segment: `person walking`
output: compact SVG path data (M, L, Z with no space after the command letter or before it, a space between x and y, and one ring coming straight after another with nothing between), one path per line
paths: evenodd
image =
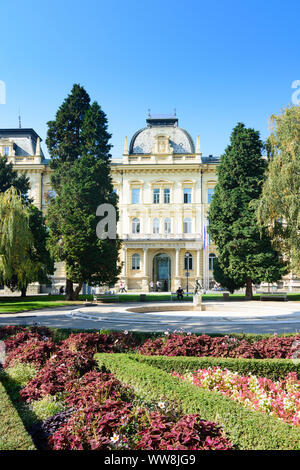
M157 281L156 285L157 291L158 293L160 290L160 285L161 287L160 281Z
M150 283L150 292L153 292L154 290L154 284L152 280Z

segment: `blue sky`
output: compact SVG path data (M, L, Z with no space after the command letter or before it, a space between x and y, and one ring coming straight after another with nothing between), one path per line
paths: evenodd
M0 104L0 128L18 127L18 110L20 105L23 127L33 127L45 140L47 131L47 121L53 119L57 109L76 81L84 86L93 100L97 100L108 116L109 129L112 134L113 156L120 157L123 150L124 135L131 137L136 130L144 126L148 108L154 113L172 113L176 107L180 126L186 128L194 139L200 134L203 155L220 155L228 143L232 128L239 120L260 131L263 138L267 138L269 116L291 102L292 90L291 85L294 80L300 80L299 39L300 1L292 0L210 0L172 0L108 0L42 0L1 0L0 80L6 83L6 104Z

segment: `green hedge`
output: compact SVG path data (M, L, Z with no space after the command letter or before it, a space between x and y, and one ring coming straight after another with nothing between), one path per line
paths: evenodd
M217 367L226 368L233 372L237 372L241 375L248 375L250 374L262 377L267 377L275 381L286 377L289 372L296 372L300 378L300 364L296 364L292 360L284 359L255 359L233 358L199 357L188 357L150 356L146 356L135 354L129 356L138 361L143 362L169 372L175 371L183 374L188 371L189 372L199 369L205 369L209 367Z
M137 394L143 397L157 402L165 397L171 400L176 399L181 402L184 414L199 413L202 419L216 422L221 425L231 441L238 449L245 450L300 450L300 430L269 415L247 409L242 405L217 393L196 387L191 384L173 376L162 370L145 363L139 362L124 354L95 354L99 367L103 367L115 374L118 379L134 388Z
M0 450L35 450L35 447L30 436L27 433L17 411L11 401L2 382L0 380Z

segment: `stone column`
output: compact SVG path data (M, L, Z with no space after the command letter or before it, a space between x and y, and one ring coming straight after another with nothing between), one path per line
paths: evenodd
M147 248L143 248L144 252L144 275L145 277L148 276L148 262L147 253L148 249Z
M178 277L179 275L179 257L180 249L178 248L176 248L176 258L175 273L175 277Z
M144 270L142 282L142 287L143 291L149 291L149 285L148 266L148 248L146 247L143 248L144 253L144 257L143 261L144 265Z

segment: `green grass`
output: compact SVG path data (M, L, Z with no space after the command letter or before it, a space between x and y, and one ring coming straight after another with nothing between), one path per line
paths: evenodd
M300 450L300 430L287 423L281 421L275 417L249 409L238 403L213 391L202 389L171 375L170 373L147 364L135 361L125 354L95 354L99 366L114 373L119 380L133 387L136 393L145 399L157 401L166 398L177 401L181 404L183 412L187 414L198 413L202 419L215 422L221 425L231 442L240 450Z
M23 422L8 393L2 381L3 376L0 373L0 430L1 428L0 437L0 450L35 450L35 447L31 438L25 429Z

